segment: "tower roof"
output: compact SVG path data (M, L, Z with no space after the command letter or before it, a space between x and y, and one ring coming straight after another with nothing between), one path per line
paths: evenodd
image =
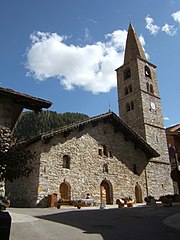
M132 24L133 23L130 23L127 36L126 45L124 60L124 64L128 63L128 62L137 57L139 57L147 61L144 51L137 35Z

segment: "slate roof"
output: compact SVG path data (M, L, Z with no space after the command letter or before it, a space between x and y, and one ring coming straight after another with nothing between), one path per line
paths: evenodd
M126 140L129 141L129 140L133 142L135 144L136 148L140 148L146 155L147 158L159 157L160 156L158 152L151 147L146 141L129 126L120 118L114 113L113 112L109 112L93 117L89 118L85 120L69 125L59 128L60 129L50 131L42 134L28 141L22 143L22 144L29 145L37 141L42 140L46 141L46 140L50 139L59 134L65 133L70 133L78 128L80 129L84 129L87 125L91 124L95 126L95 125L102 121L107 122L111 122L114 127L115 131L119 131L124 135Z
M122 66L115 69L116 71L120 68L122 68L126 67L127 63L128 65L132 60L137 58L146 63L147 63L155 68L156 68L156 66L148 61L146 57L145 53L139 40L139 37L138 37L132 24L131 22L128 29L128 30L126 42L126 45L124 57L124 62Z
M124 60L124 64L128 63L129 62L135 58L139 57L144 60L147 61L147 59L145 55L144 51L137 35L132 24L133 23L130 23L127 36L126 45Z
M43 108L49 108L52 104L52 102L44 100L39 98L33 97L29 95L17 92L11 89L0 87L0 96L4 96L10 98L15 103L21 105L25 108L28 109L35 111L39 111Z

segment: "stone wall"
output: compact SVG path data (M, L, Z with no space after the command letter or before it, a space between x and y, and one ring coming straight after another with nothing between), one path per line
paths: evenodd
M36 158L34 161L34 170L29 178L23 178L7 184L8 191L13 193L11 201L17 206L25 206L30 207L37 206L47 206L47 198L49 194L56 193L60 196L60 184L64 182L68 183L71 188L71 200L84 198L89 192L98 203L100 200L100 186L103 180L108 181L112 187L112 193L113 203L118 198L128 196L135 197L135 187L137 183L141 186L143 199L149 192L158 197L166 190L166 194L171 193L171 189L166 185L166 181L169 176L166 171L167 165L162 165L158 167L154 167L152 163L148 163L145 155L140 149L136 149L131 141L124 141L124 135L119 132L115 134L113 126L109 123L101 123L94 127L90 123L83 131L75 130L67 137L62 134L54 136L48 144L47 141L39 141L30 145L26 148L36 153ZM70 169L63 168L63 158L64 154L70 156ZM104 145L111 154L108 156L99 154ZM108 172L104 171L104 164L108 165ZM153 180L155 176L159 184L155 184ZM163 189L159 191L159 187L164 185ZM136 172L134 172L134 166L136 166ZM147 164L148 172L145 171Z
M8 151L12 145L11 130L8 128L4 126L1 126L0 124L0 153L4 153Z

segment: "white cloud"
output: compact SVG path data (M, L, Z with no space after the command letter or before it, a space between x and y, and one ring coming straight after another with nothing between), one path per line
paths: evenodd
M177 28L176 28L172 25L170 25L166 23L162 28L162 32L163 31L168 34L168 35L173 36L177 33Z
M145 44L145 40L143 36L141 35L140 34L139 39L141 44L144 51L147 59L151 58L150 57L148 53L147 52L146 53L144 48Z
M162 118L166 121L167 121L171 120L167 117Z
M90 41L92 40L89 29L87 28L85 28L84 40L87 41L91 42Z
M173 12L172 16L174 20L175 21L179 23L180 23L180 11L178 11L174 13Z
M37 32L32 34L31 37L32 45L27 51L27 62L26 66L28 70L28 75L33 76L35 79L43 81L50 77L54 77L58 78L65 89L70 90L77 86L82 88L95 94L101 92L108 92L112 88L116 86L116 76L115 69L123 64L124 51L127 33L125 30L117 30L112 33L106 34L104 42L97 42L91 45L86 45L83 47L72 45L67 45L65 42L67 38L66 36L61 36L56 33L49 33Z
M152 19L149 15L145 18L146 24L146 29L148 29L152 35L156 35L158 32L160 28L160 27L152 23L154 22L153 17Z

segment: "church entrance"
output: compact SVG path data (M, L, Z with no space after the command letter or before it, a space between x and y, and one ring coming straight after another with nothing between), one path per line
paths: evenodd
M135 193L136 203L142 203L143 202L142 195L142 191L140 186L137 182L135 188Z
M112 185L110 181L105 179L105 180L102 181L100 187L100 193L101 201L105 201L106 204L113 204L113 196Z
M71 187L69 183L65 182L64 182L60 184L60 195L64 202L65 201L70 201L71 199Z

